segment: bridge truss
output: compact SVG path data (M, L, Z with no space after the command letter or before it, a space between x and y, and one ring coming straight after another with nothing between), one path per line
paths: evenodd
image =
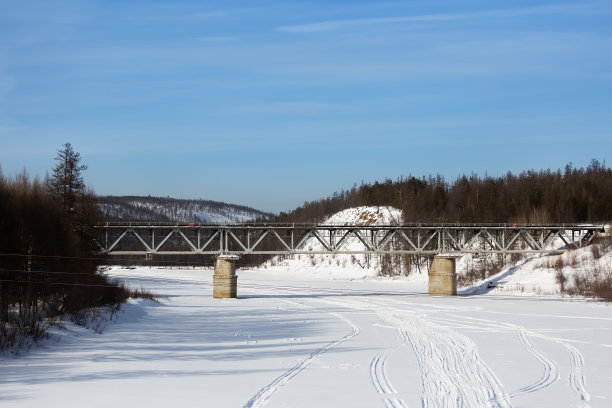
M102 234L102 252L111 255L196 255L305 254L399 254L426 255L478 253L560 253L572 248L588 245L596 234L604 231L601 225L469 225L449 224L384 226L378 225L279 225L273 224L227 225L127 223L108 223L96 227Z

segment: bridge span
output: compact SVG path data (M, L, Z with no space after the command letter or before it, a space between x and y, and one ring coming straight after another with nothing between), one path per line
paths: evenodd
M433 256L429 271L429 295L457 295L456 284L455 257L468 253L498 253L502 254L523 253L559 253L589 244L597 233L604 232L604 225L566 224L543 225L471 224L349 225L287 224L235 224L229 225L130 223L108 223L95 227L103 232L102 251L109 255L141 255L149 258L155 255L217 255L213 279L213 296L220 298L237 298L237 277L235 273L235 262L241 256L256 255L331 254L399 254Z
M595 233L604 231L604 225L567 224L545 225L467 224L352 225L286 224L242 224L220 225L194 224L108 223L95 227L104 231L103 252L109 255L187 255L208 254L213 255L286 254L402 254L425 255L479 253L559 253L572 248L589 244ZM561 247L553 247L555 243L562 243Z

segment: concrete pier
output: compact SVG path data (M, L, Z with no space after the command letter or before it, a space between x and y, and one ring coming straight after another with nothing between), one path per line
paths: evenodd
M213 277L213 298L237 298L237 277L235 274L235 262L240 258L236 255L219 255L216 259Z
M452 296L457 294L457 278L456 273L455 258L453 257L434 256L434 257L429 270L429 295L447 295Z

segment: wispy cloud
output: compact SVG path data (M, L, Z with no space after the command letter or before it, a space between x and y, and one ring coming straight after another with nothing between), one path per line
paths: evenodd
M212 11L200 13L197 13L192 16L191 17L195 19L217 19L224 18L230 16L230 12L226 10L215 10L217 11Z
M228 36L207 36L203 37L198 37L197 40L201 42L210 43L225 43L230 42L236 40L236 37Z
M248 114L265 115L279 115L302 116L310 116L317 115L336 108L333 104L326 103L310 102L289 101L287 102L269 102L235 106L220 109L215 113L222 115Z
M476 11L461 13L448 13L385 17L346 19L340 19L294 25L290 25L280 26L276 28L277 31L293 33L311 33L349 29L362 26L415 23L432 23L450 21L490 18L510 18L530 15L547 14L573 14L581 12L591 12L598 10L593 4L588 3L577 5L568 5L564 4L543 6L527 7Z

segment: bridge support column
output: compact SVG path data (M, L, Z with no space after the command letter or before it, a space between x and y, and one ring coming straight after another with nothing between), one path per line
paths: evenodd
M455 258L451 257L435 256L434 257L429 270L429 296L438 295L448 295L452 296L457 294L457 278L456 273Z
M235 274L235 262L240 258L236 255L219 255L216 259L213 280L213 298L237 298L237 277Z

